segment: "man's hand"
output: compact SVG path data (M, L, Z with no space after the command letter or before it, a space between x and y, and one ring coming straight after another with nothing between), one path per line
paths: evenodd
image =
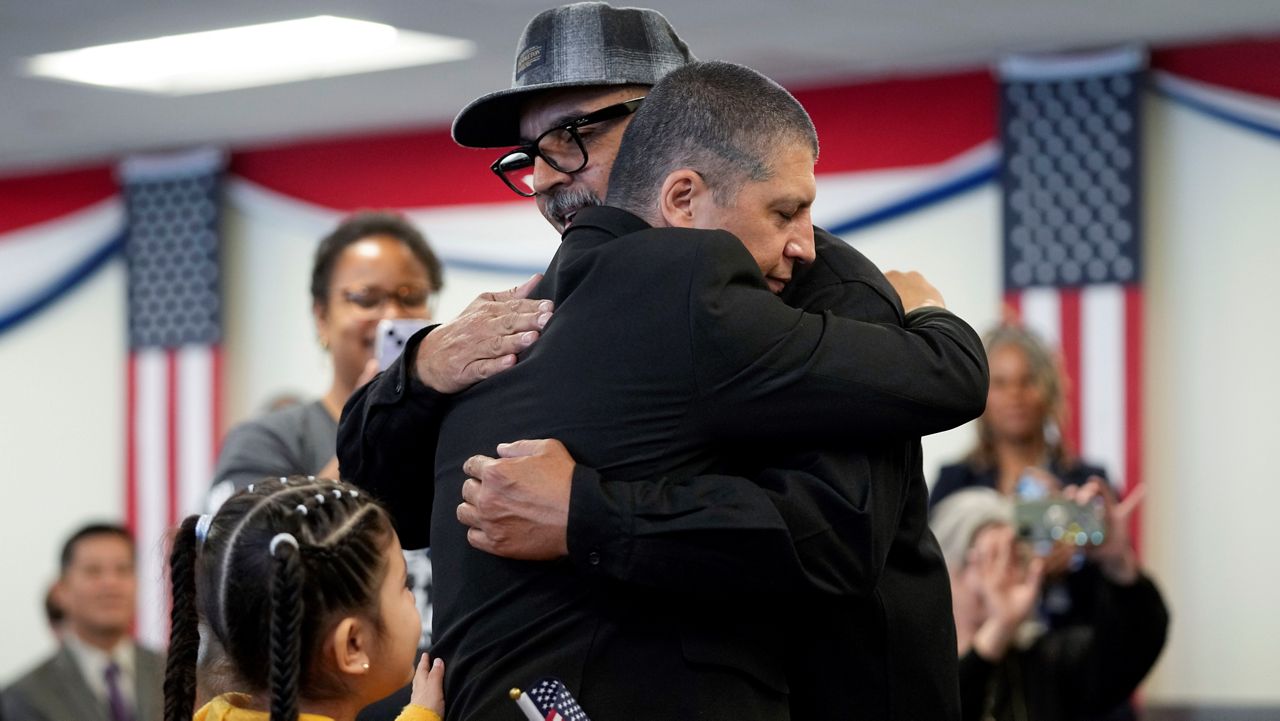
M572 478L575 462L561 442L553 440L525 440L498 445L498 459L485 456L473 456L464 463L463 470L469 476L462 486L463 501L457 508L457 519L468 527L468 542L479 550L503 557L524 560L553 560L567 555L567 525Z
M885 273L886 278L898 294L903 304L905 312L928 306L945 308L945 303L940 292L918 272L914 271L904 272L891 270Z
M457 318L434 329L420 342L413 369L424 384L441 393L457 393L484 379L513 366L516 361L516 355L534 343L549 320L554 307L552 301L528 299L528 295L542 278L538 273L520 286L507 291L480 294Z

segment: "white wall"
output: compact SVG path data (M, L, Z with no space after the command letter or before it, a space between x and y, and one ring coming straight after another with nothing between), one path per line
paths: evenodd
M998 239L999 193L995 185L988 185L956 198L929 212L918 213L849 237L853 245L884 270L917 270L941 292L948 307L981 333L999 321L1001 272ZM973 423L924 439L925 477L933 484L942 464L953 462L969 450L974 439Z
M1146 319L1145 407L1147 501L1144 537L1146 556L1173 609L1170 642L1148 686L1152 700L1280 703L1280 565L1272 554L1280 489L1270 452L1280 433L1280 385L1275 368L1280 357L1280 324L1273 315L1280 258L1280 141L1238 131L1189 111L1154 102L1149 104Z
M115 261L42 315L0 337L0 492L3 496L4 519L0 527L0 618L4 619L5 637L0 646L0 684L4 682L54 646L43 615L44 590L56 577L62 541L78 526L94 520L120 521L123 513L126 330L124 326L125 276L123 262Z
M1269 443L1280 434L1280 386L1271 370L1280 354L1280 325L1271 317L1276 273L1280 263L1280 145L1152 100L1148 115L1147 214L1146 467L1145 554L1173 609L1170 643L1146 690L1150 701L1279 703L1280 573L1268 554L1280 486L1264 464ZM50 647L38 603L53 574L58 543L70 529L87 519L120 514L123 467L123 269L118 262L34 321L0 339L0 458L10 510L0 531L0 618L6 618L10 635L0 647L0 683ZM292 389L311 396L322 391L329 373L311 332L306 289L312 251L322 229L265 224L233 209L227 216L226 277L226 421L239 421L275 392ZM998 193L991 185L930 210L853 237L856 246L884 267L918 268L941 289L951 307L982 331L998 319ZM507 288L525 279L519 276L450 272L438 316L450 318L480 291ZM968 429L926 440L928 474L969 447ZM546 233L534 220L529 233Z

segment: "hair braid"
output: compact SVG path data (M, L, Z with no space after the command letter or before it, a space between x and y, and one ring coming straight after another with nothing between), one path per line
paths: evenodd
M170 643L167 657L164 684L164 721L190 721L194 711L196 691L196 665L200 640L196 602L195 562L197 553L195 531L199 516L193 515L184 519L174 536L170 557L171 607Z
M304 612L302 593L303 578L298 549L293 545L281 542L275 552L273 561L274 569L270 591L271 602L270 639L270 721L297 721L298 715L299 678L301 673L302 623Z

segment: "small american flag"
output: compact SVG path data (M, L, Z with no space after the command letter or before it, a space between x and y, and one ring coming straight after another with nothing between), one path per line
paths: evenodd
M538 711L543 714L545 721L589 721L588 717L560 679L548 677L541 680L528 693Z
M1006 302L1023 323L1060 350L1065 367L1068 414L1061 434L1084 459L1104 466L1120 492L1141 482L1141 378L1142 354L1140 112L1145 54L1135 48L1093 54L1050 58L1011 58L1001 64L1001 100L1004 286Z
M137 632L142 642L162 646L167 638L167 604L164 545L165 532L185 515L198 509L213 469L219 426L219 400L221 320L218 229L222 154L215 151L198 151L179 155L130 158L120 168L127 205L126 252L130 349L127 372L126 522L137 538L139 586Z

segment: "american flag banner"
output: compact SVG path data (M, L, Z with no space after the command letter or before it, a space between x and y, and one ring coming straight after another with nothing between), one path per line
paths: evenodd
M538 710L546 721L589 721L588 717L560 679L548 677L541 680L529 691L529 696Z
M1067 414L1063 437L1087 461L1104 466L1121 494L1141 481L1142 352L1140 110L1146 56L1142 50L1125 49L1088 55L1053 58L1014 57L1000 63L1002 156L1004 296L1013 313L1060 351L1066 375ZM1139 538L1134 514L1134 541Z
M158 647L166 643L168 604L165 580L165 533L182 517L199 509L214 466L219 422L221 316L218 231L223 155L211 149L176 155L130 158L120 166L127 216L125 250L128 279L128 319L130 352L127 369L126 520L137 539L139 589L137 635L144 642Z

